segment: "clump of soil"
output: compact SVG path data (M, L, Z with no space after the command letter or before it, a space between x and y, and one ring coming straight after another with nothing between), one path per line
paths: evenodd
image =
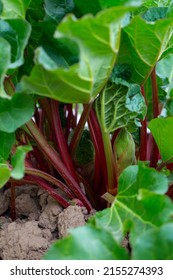
M11 259L15 260L20 259L20 260L31 259L29 260L36 259L40 259L45 251L47 250L51 243L52 237L51 233L49 229L41 229L38 224L38 221L24 221L18 220L11 223L7 222L0 231L0 253L1 259L7 260L11 260Z
M15 187L16 191L16 213L17 219L12 222L10 218L10 189L0 191L0 259L7 260L26 260L41 259L46 250L47 250L54 241L67 235L69 229L86 224L85 223L87 218L87 211L78 206L70 206L66 209L64 209L51 197L48 194L41 190L36 186L28 185L24 186Z

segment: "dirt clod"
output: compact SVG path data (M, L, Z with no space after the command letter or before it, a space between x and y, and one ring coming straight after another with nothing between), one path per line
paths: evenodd
M86 209L78 206L70 206L65 210L50 196L47 193L35 186L25 185L27 186L20 186L15 189L16 196L15 203L17 221L12 222L10 218L10 204L11 194L10 189L0 191L0 208L1 212L0 221L0 259L5 260L24 260L41 259L44 254L51 244L59 238L66 236L70 228L84 225L88 217L88 213Z
M85 220L83 212L80 206L70 206L69 207L65 209L59 214L57 223L59 239L60 238L67 236L68 234L69 229L84 225L85 224Z
M47 229L43 229L39 228L37 221L28 221L26 222L16 221L8 224L4 229L0 230L0 258L4 260L15 260L19 259L23 260L28 259L32 260L35 259L40 259L45 251L50 246L51 238L51 232Z

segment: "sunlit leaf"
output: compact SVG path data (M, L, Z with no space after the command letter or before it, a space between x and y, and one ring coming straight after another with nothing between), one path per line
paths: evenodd
M121 27L121 22L125 15L129 9L128 7L116 7L99 13L96 17L89 15L77 20L74 16L68 15L59 25L55 34L56 38L66 37L74 41L78 44L80 51L80 60L79 64L72 65L69 69L58 69L46 70L43 62L42 65L36 65L31 73L31 77L24 77L22 80L22 87L25 92L34 93L40 95L50 97L65 102L78 102L85 103L93 100L103 87L107 80L114 64L117 54L119 46Z
M118 63L124 63L129 64L132 72L131 81L135 83L142 84L147 79L156 63L166 49L168 43L173 31L173 23L172 18L159 20L154 23L150 23L143 20L140 16L136 16L127 27L125 27L122 33L121 45L119 54L118 59Z

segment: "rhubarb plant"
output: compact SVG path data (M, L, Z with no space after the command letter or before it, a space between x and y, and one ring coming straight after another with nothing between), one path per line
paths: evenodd
M75 204L86 208L89 214L95 208L96 214L88 221L86 226L72 230L68 237L56 242L45 255L44 259L172 259L173 239L171 234L173 226L172 216L173 212L173 182L172 178L173 166L172 132L173 118L172 99L173 77L172 73L173 53L173 24L172 1L98 0L94 1L70 0L0 0L0 187L11 188L13 193L11 201L11 219L15 220L15 185L36 184L47 192L64 208ZM128 248L122 248L122 240L128 238Z

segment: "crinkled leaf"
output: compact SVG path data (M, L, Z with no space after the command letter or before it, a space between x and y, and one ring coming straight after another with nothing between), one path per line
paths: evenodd
M9 97L7 96L3 87L3 83L5 76L6 73L10 65L11 55L11 49L10 45L5 39L1 38L0 39L0 97L5 97L5 98Z
M0 20L0 36L1 36L8 41L11 46L11 61L10 68L15 68L23 64L23 54L29 38L31 30L29 23L21 19L11 19L4 21L5 20Z
M110 78L111 81L115 83L121 79L127 81L131 78L132 72L130 68L130 65L125 63L121 64L116 63L112 71Z
M55 34L57 38L67 37L72 40L73 40L78 44L80 51L80 60L79 64L72 65L69 69L56 69L48 70L44 69L44 66L36 65L33 70L30 77L24 77L22 80L22 89L27 92L49 97L65 102L73 103L72 102L86 103L93 100L103 87L106 82L114 64L118 52L121 26L121 21L128 10L127 7L116 7L99 13L96 17L88 15L78 20L69 14L59 25Z
M6 19L7 18L25 18L26 11L31 1L32 0L1 0L1 1L3 5L3 11L1 16Z
M7 165L5 164L0 163L0 188L4 186L8 181L10 177L11 173L11 172Z
M159 228L149 230L138 236L137 235L135 242L131 245L133 246L132 253L132 259L139 260L172 260L173 258L173 233L172 235L173 229L173 223L169 223L164 225Z
M167 79L167 85L165 85L165 90L168 94L169 97L171 91L173 88L173 70L172 66L173 62L173 54L168 54L168 55L158 62L156 67L157 75L161 78L165 80Z
M127 27L125 27L122 33L121 43L120 50L118 58L118 63L122 64L123 63L129 64L132 71L131 81L138 84L142 84L147 79L156 63L159 59L164 51L165 51L171 35L173 30L173 23L172 19L165 19L159 20L154 23L149 23L145 21L140 17L136 16Z
M119 128L128 126L137 121L139 117L143 118L146 113L146 108L145 101L141 93L140 87L138 85L125 83L126 86L120 85L115 85L111 84L106 86L100 95L96 100L96 110L98 118L102 127L105 132L112 132Z
M4 99L0 98L0 130L10 133L15 131L18 128L27 122L31 118L34 111L34 103L32 97L24 94L20 94L16 93L12 98L11 100Z
M160 151L163 162L164 161L171 160L169 161L173 162L173 147L172 143L173 135L173 117L169 117L165 118L159 118L151 120L149 124L149 129L150 129Z
M141 90L139 85L135 84L130 84L127 93L125 107L130 111L138 114L138 117L140 114L143 119L146 113L146 107L144 99L141 93Z
M23 178L24 174L25 167L24 162L25 164L25 158L26 154L32 150L32 147L30 146L18 146L14 155L12 156L11 163L13 167L13 170L11 172L11 177L18 180Z
M117 244L111 233L102 229L96 228L92 226L86 225L88 226L77 228L71 231L71 235L63 239L58 241L52 245L48 251L44 256L44 259L51 260L92 260L114 260L121 259L127 260L128 258L127 254L124 248Z
M67 1L61 0L44 0L45 4L45 10L48 15L52 18L58 22L60 22L65 15L72 12L74 8L74 5L73 0L65 0Z
M143 14L143 18L147 21L155 21L159 19L165 18L167 17L168 9L167 7L160 7L156 8L155 7L151 8L148 10Z
M144 1L144 6L148 8L155 7L168 7L172 4L172 0L148 0Z
M15 142L15 134L13 133L8 133L1 131L0 132L0 162L8 159L8 157L10 153L11 149Z

